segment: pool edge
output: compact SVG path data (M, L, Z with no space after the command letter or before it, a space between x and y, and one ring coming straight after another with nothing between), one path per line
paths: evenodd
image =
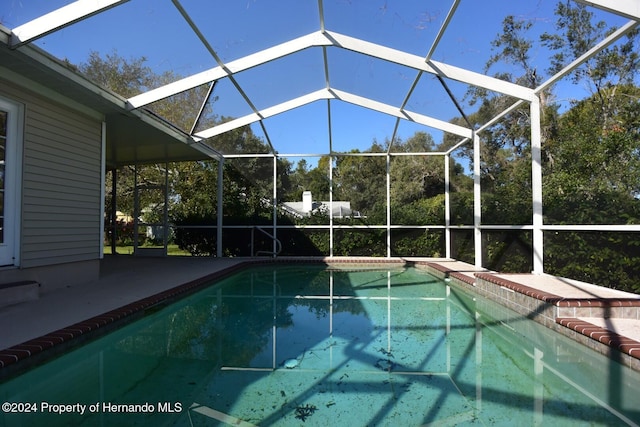
M175 301L201 289L214 281L255 265L316 263L328 265L357 266L409 265L425 269L439 278L445 279L495 301L602 354L611 357L614 350L622 357L614 357L624 365L640 372L640 342L588 322L574 311L581 308L636 307L640 312L640 300L600 299L590 300L565 298L507 279L498 273L475 269L471 266L460 262L425 260L409 258L325 257L282 257L277 258L254 258L245 260L185 283L140 299L117 308L7 348L0 351L0 380L13 376L87 341L96 338L139 318L153 307ZM455 270L444 264L455 265Z
M591 299L567 298L507 279L500 273L485 271L458 271L436 262L424 262L420 264L433 274L443 279L449 279L458 286L479 294L498 303L602 354L615 359L625 366L640 372L640 342L592 323L580 317L581 310L593 310L634 308L640 312L640 300L620 298L595 298ZM578 313L574 316L566 316L569 312Z
M249 258L232 265L170 288L139 299L116 308L6 348L0 351L0 381L26 371L52 358L86 342L100 337L143 316L146 311L163 304L168 304L191 294L207 286L213 281L218 280L252 266L274 264L306 264L311 263L347 266L369 266L407 265L407 261L400 258L384 258L374 259L363 257L280 257L278 258Z

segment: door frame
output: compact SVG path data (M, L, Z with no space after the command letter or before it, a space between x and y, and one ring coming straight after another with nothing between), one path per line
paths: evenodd
M21 196L22 182L20 178L22 171L22 154L24 131L24 105L0 95L0 110L7 112L7 134L5 158L5 179L4 208L5 220L3 225L4 231L4 243L0 244L0 267L7 266L20 266L21 210Z

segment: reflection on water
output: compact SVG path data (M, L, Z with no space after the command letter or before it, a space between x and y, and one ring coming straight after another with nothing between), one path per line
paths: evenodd
M298 265L289 267L263 267L244 271L34 370L0 385L0 399L10 402L33 402L39 411L30 413L2 413L0 425L176 425L180 426L241 425L405 425L636 425L640 419L640 375L504 308L465 293L420 270L408 269L350 271ZM66 414L55 414L49 409L59 404L72 405Z

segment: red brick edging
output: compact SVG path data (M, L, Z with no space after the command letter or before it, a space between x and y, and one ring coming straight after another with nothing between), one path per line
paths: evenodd
M79 338L99 329L108 326L137 314L142 314L146 310L158 304L174 300L199 290L212 281L217 280L243 269L250 265L278 263L373 264L391 264L404 263L404 260L351 258L317 258L289 259L281 258L244 261L214 273L128 304L124 306L96 316L39 337L0 351L0 370L52 348ZM418 261L414 264L427 266L448 276L470 285L475 285L476 278L507 288L531 297L559 307L578 307L582 306L605 307L623 307L640 306L640 301L636 299L568 299L532 288L486 272L476 272L473 277L451 269L434 262ZM576 318L557 318L556 322L581 334L640 360L640 342L631 339Z
M559 324L575 331L581 334L636 358L640 360L640 342L623 336L583 320L575 318L557 318L556 320Z
M128 304L121 307L93 317L47 334L0 351L0 370L6 367L60 345L85 336L89 333L108 326L137 314L142 313L153 306L185 296L200 289L212 281L217 280L252 265L259 265L277 263L313 263L336 264L379 264L384 265L405 263L400 259L335 258L311 257L282 258L271 258L247 260L200 278Z
M246 263L240 263L203 277L133 302L121 307L93 317L39 337L0 351L0 369L41 353L56 346L87 335L89 333L113 324L130 316L141 313L155 305L182 297L194 292L213 280L222 278L245 267Z
M636 299L617 298L613 299L601 298L582 299L578 298L566 298L546 292L509 280L494 273L484 272L474 272L475 278L506 288L544 302L554 307L640 307L640 300ZM628 355L636 359L640 359L640 342L595 325L586 321L571 317L556 317L554 322ZM475 279L471 279L469 275L464 275L438 263L430 262L424 263L436 271L444 273L446 277L452 277L475 287Z

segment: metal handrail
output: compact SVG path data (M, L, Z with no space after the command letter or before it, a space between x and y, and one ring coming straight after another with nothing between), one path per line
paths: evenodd
M271 254L274 258L278 256L282 249L282 245L280 241L276 237L272 235L262 228L258 226L253 226L251 234L251 256L258 256L264 254ZM272 239L276 244L276 251L257 251L254 255L254 231L256 229L264 234L268 237Z

